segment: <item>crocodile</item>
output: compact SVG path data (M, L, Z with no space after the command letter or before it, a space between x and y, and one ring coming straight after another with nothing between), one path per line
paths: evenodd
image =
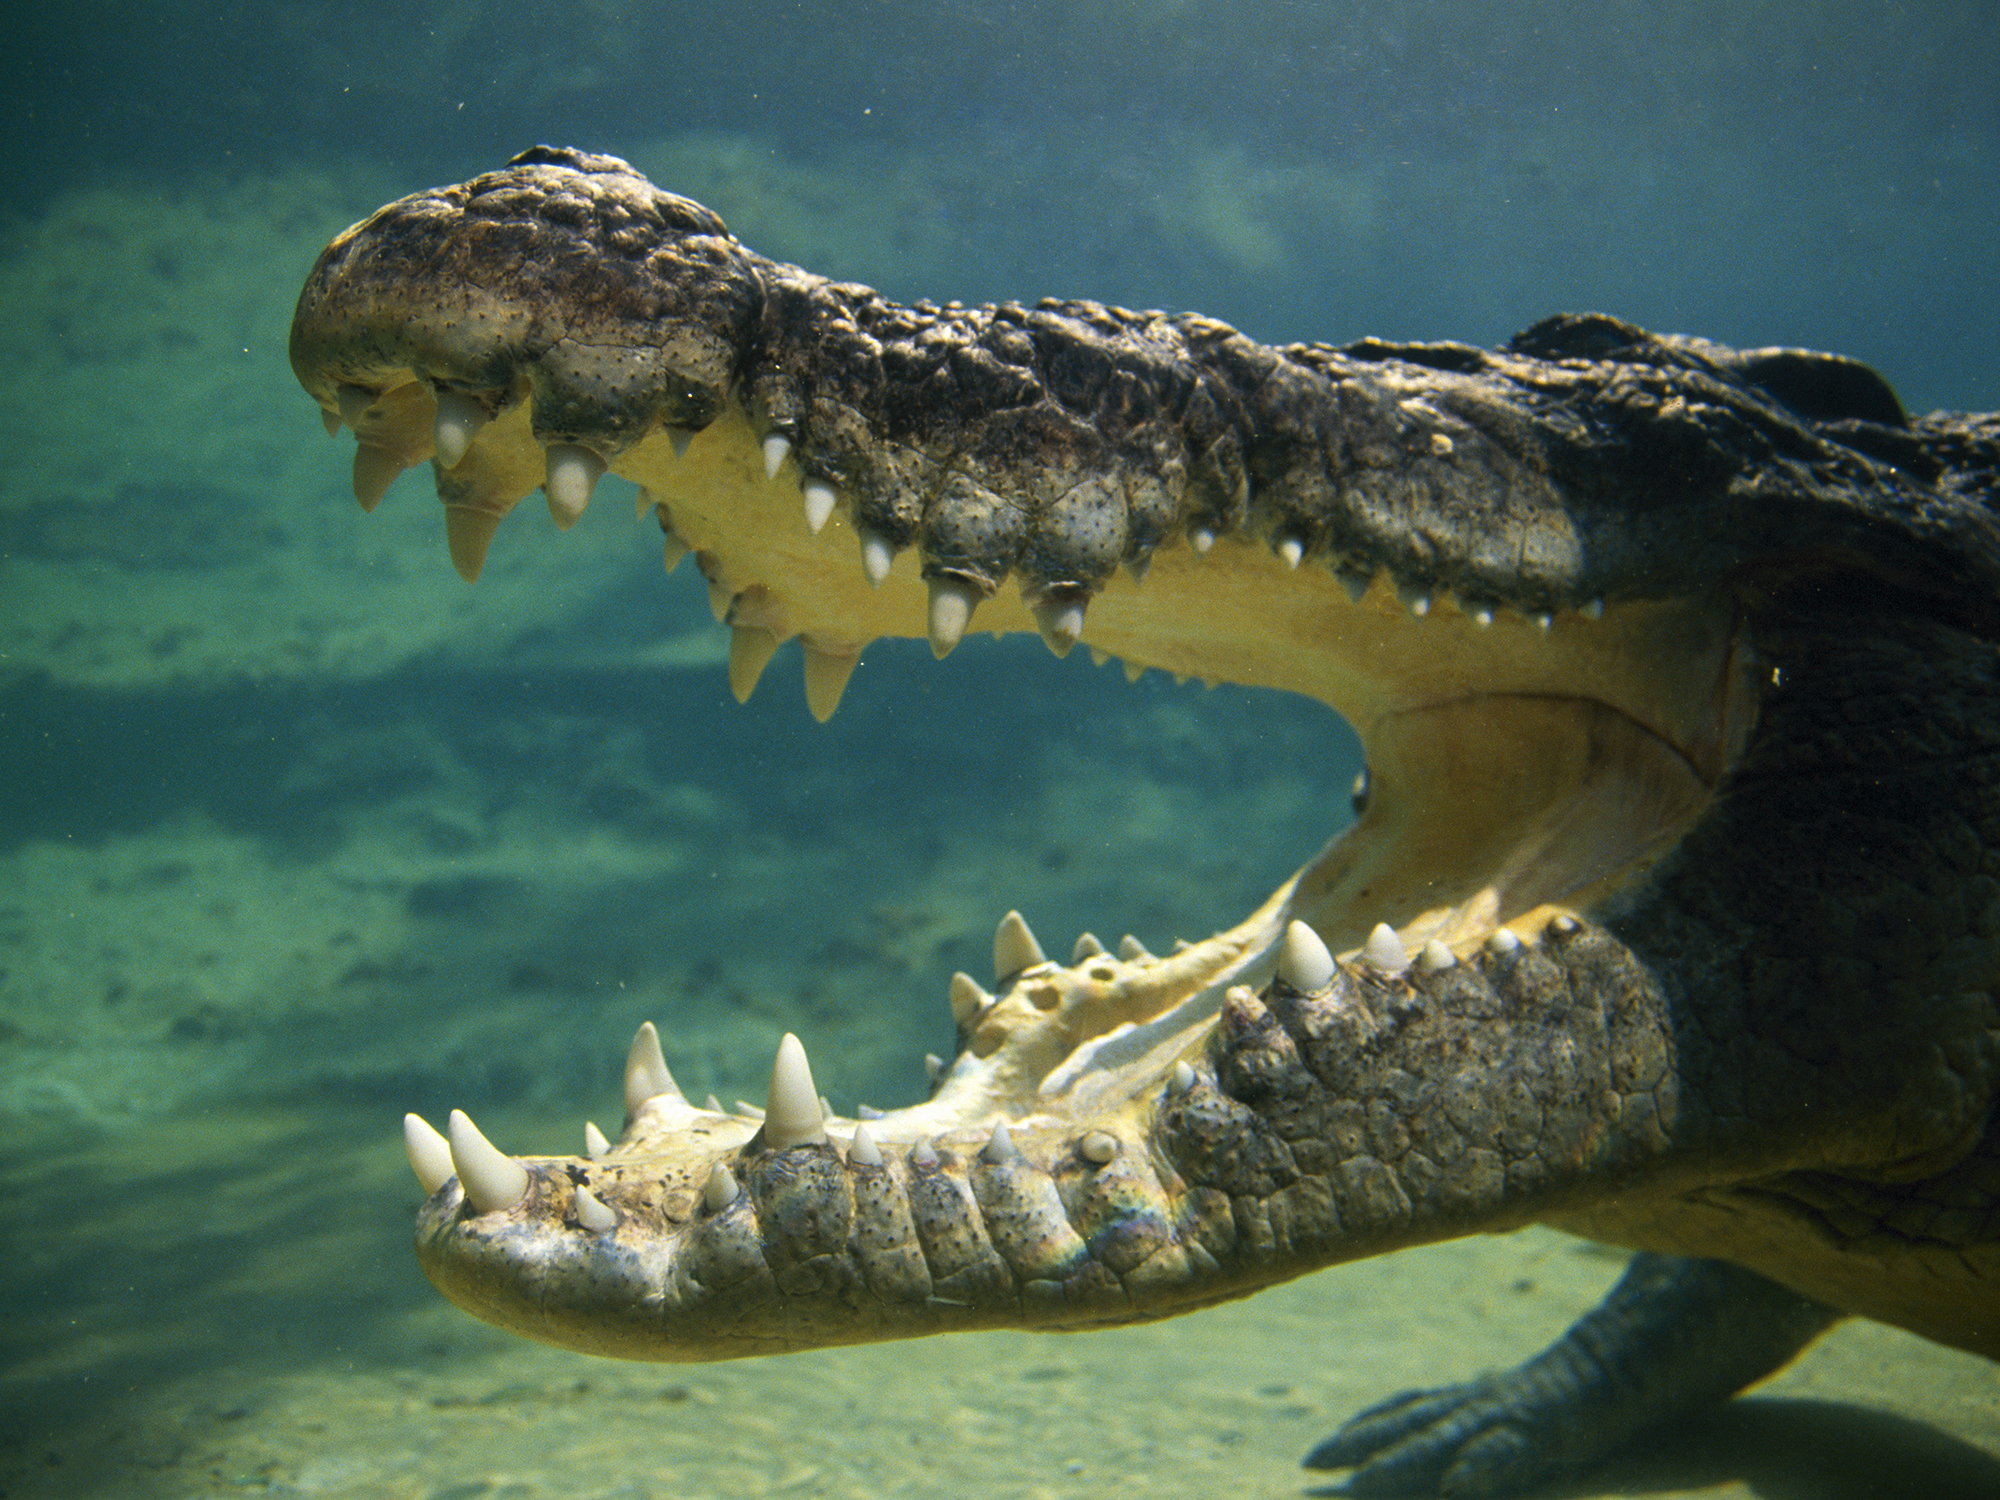
M611 1357L701 1361L976 1328L1085 1329L1198 1309L1337 1262L1536 1221L1635 1252L1606 1301L1519 1369L1389 1398L1307 1455L1360 1493L1499 1493L1578 1472L1649 1426L1729 1398L1850 1315L2000 1357L2000 526L2000 416L1907 412L1882 376L1848 357L1652 334L1603 314L1552 316L1492 351L1450 341L1266 347L1214 319L1077 302L909 305L754 254L712 213L612 157L541 146L472 181L400 199L335 239L309 276L291 332L292 366L332 432L354 431L353 492L370 509L405 468L432 465L455 570L475 580L502 518L535 489L567 529L608 470L635 480L672 566L692 553L730 635L729 683L745 698L781 644L799 638L807 706L824 721L871 641L922 636L942 658L973 624L1172 673L1310 695L1342 714L1366 750L1351 823L1237 925L1163 955L1085 935L1055 960L1014 911L996 926L992 981L951 977L957 1047L920 1103L841 1118L823 1101L797 1037L779 1042L764 1109L685 1098L650 1022L631 1043L618 1139L589 1126L579 1156L508 1156L456 1110L444 1132L408 1116L422 1268L453 1303L523 1336Z

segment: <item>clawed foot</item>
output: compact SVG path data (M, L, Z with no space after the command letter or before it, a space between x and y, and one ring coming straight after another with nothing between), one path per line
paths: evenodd
M1493 1496L1513 1493L1551 1476L1555 1469L1506 1391L1506 1376L1438 1388L1399 1393L1355 1416L1305 1457L1303 1466L1314 1469L1353 1468L1343 1492L1357 1496Z

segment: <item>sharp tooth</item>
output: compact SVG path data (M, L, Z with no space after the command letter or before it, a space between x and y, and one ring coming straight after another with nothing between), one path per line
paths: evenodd
M366 512L372 512L405 467L390 451L364 442L357 445L353 462L352 487L357 501Z
M350 427L357 429L366 412L374 406L378 398L376 394L355 386L343 383L336 387L336 402L340 420Z
M1546 633L1552 629L1553 623L1553 615L1547 612L1539 612L1534 617L1534 623L1541 632Z
M766 1146L777 1151L800 1145L823 1143L826 1139L818 1095L813 1083L804 1048L795 1035L787 1032L776 1050L764 1119L764 1134Z
M1579 928L1579 923L1574 917L1564 914L1553 918L1548 925L1551 931L1560 936L1566 936L1573 935Z
M1134 584L1142 584L1149 571L1152 559L1151 552L1126 559L1125 566Z
M862 1121L883 1119L888 1112L864 1103L856 1103L856 1119Z
M1288 925L1277 960L1277 972L1280 979L1293 990L1303 994L1315 993L1329 985L1335 972L1335 963L1326 945L1314 929L1300 921L1294 920Z
M448 550L454 568L467 583L476 582L501 518L487 511L447 505L445 512Z
M618 1215L581 1185L574 1187L572 1209L575 1218L584 1229L601 1233L615 1228L619 1221Z
M849 1151L849 1161L868 1167L880 1167L884 1164L881 1153L865 1124L857 1124Z
M822 480L807 480L802 486L802 500L806 522L811 533L818 536L837 505L837 494L832 486ZM864 544L864 568L869 564Z
M928 1084L934 1089L944 1073L945 1065L943 1059L934 1053L927 1053L923 1060Z
M1393 928L1386 923L1378 923L1371 932L1362 950L1363 961L1382 973L1399 973L1408 966L1408 957Z
M711 1214L719 1212L736 1201L740 1190L733 1176L723 1163L717 1162L712 1167L703 1187L704 1205Z
M1144 674L1146 667L1138 662L1127 658L1123 663L1123 671L1128 683L1137 683Z
M1129 963L1141 963L1153 961L1156 956L1135 936L1128 933L1121 937L1118 948L1118 954L1121 959Z
M838 652L822 649L808 640L802 643L804 684L807 706L815 719L823 723L829 720L837 709L845 688L859 659L859 653Z
M1492 953L1503 956L1515 952L1522 946L1519 937L1509 929L1503 927L1494 931L1487 939L1486 946Z
M660 1095L680 1096L680 1092L665 1063L657 1030L649 1020L638 1027L629 1050L624 1072L624 1096L628 1115L635 1114L647 1100Z
M1059 599L1047 599L1033 607L1032 612L1042 637L1049 648L1059 658L1064 658L1077 643L1084 628L1087 599L1066 595Z
M663 551L662 558L664 574L671 575L680 563L692 550L686 542L676 533L670 529L663 527Z
M783 434L773 432L762 440L761 448L765 473L768 480L774 480L790 452L791 440Z
M1072 951L1071 960L1072 966L1078 966L1092 958L1106 955L1107 951L1099 940L1092 933L1086 932L1078 936Z
M887 579L893 562L894 550L887 539L877 533L865 529L858 532L863 572L871 586L878 587Z
M726 1112L715 1094L711 1093L706 1097L703 1107L711 1113L721 1114Z
M1482 628L1489 627L1493 624L1495 617L1494 611L1490 607L1482 606L1476 606L1468 612L1470 618L1475 625Z
M1190 544L1198 554L1205 555L1211 550L1217 538L1214 530L1205 526L1199 526L1192 529L1189 534Z
M1103 1165L1111 1161L1119 1152L1119 1143L1116 1137L1105 1131L1093 1130L1085 1134L1077 1144L1078 1155L1085 1160L1097 1165Z
M996 929L993 946L995 983L1001 983L1028 968L1047 962L1046 957L1018 910L1010 910L1001 920Z
M549 447L546 458L544 489L551 516L559 529L568 530L584 514L598 480L607 469L604 460L590 450L577 445L557 443Z
M765 1117L765 1111L761 1108L739 1099L734 1103L734 1109L737 1114L750 1119L761 1122Z
M1304 558L1304 543L1299 538L1288 536L1280 541L1276 549L1278 555L1290 570L1296 570Z
M1581 607L1579 612L1589 619L1601 619L1605 608L1604 602L1600 597L1587 602Z
M446 469L456 468L464 457L473 439L490 418L486 410L476 399L462 392L443 390L437 393L437 412L434 423L434 443L441 466Z
M1437 939L1433 938L1426 941L1416 961L1416 967L1425 972L1438 972L1455 966L1458 960L1452 950Z
M478 1130L463 1111L453 1110L448 1120L449 1153L466 1197L477 1213L484 1214L511 1207L526 1195L530 1174L518 1161L498 1151Z
M455 1173L449 1144L446 1139L417 1114L409 1113L404 1116L404 1140L411 1165L426 1195L435 1194Z
M822 1123L834 1120L834 1111L827 1096L821 1094L819 1101Z
M937 1152L928 1140L922 1140L915 1144L908 1153L908 1158L912 1166L925 1169L937 1167L939 1160Z
M1359 604L1366 594L1372 581L1372 574L1349 568L1341 568L1335 576L1353 604Z
M954 973L950 981L949 998L955 1024L962 1026L992 1001L992 997L969 976L961 971Z
M1090 658L1093 666L1100 669L1112 659L1109 653L1097 647L1092 647L1089 652Z
M323 425L329 437L337 437L342 427L342 421L338 411L322 407L320 413Z
M1020 1154L1011 1141L1011 1136L1004 1121L996 1121L989 1141L981 1153L983 1160L993 1164L999 1164L1018 1159Z
M1196 1080L1195 1071L1186 1060L1176 1062L1169 1086L1170 1092L1175 1095L1185 1094L1193 1087Z
M762 673L779 646L779 642L770 631L755 626L737 626L732 629L728 666L728 677L732 694L740 704L748 702Z
M982 596L978 589L960 579L942 576L928 579L929 599L927 630L934 657L942 660L959 643Z
M586 1120L584 1132L584 1146L585 1154L589 1159L596 1160L605 1156L610 1151L610 1144L599 1128L593 1122Z
M684 458L695 432L690 429L668 426L664 430L676 459Z

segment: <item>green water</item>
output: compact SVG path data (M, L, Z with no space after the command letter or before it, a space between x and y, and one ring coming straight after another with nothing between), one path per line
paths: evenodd
M1835 346L1882 366L1913 406L2000 407L1993 246L1999 57L1981 6L1572 6L1547 0L1474 21L1449 5L687 6L457 6L44 8L10 37L11 189L0 214L0 1189L10 1210L0 1305L0 1496L300 1495L421 1500L670 1495L1293 1496L1310 1487L1298 1455L1381 1394L1519 1360L1597 1298L1617 1262L1548 1233L1462 1243L1346 1268L1169 1325L1091 1336L981 1336L721 1366L617 1366L521 1345L450 1310L415 1270L399 1115L467 1107L506 1148L574 1151L586 1116L615 1125L624 1044L652 1018L688 1091L757 1098L778 1035L798 1031L837 1109L917 1098L924 1052L949 1049L948 974L980 967L997 916L1019 905L1054 952L1084 928L1161 947L1234 921L1341 823L1357 758L1346 730L1316 706L1144 677L975 636L940 665L921 648L872 647L831 726L809 720L788 650L747 707L732 702L699 579L659 577L657 544L614 481L567 536L526 508L505 526L477 589L457 582L422 474L365 518L283 355L292 298L321 243L387 197L489 168L538 137L615 151L717 208L756 247L913 298L1067 295L1210 311L1267 338L1502 337L1551 310L1589 307L1738 342ZM2000 1494L2000 1379L1990 1364L1861 1324L1840 1329L1757 1398L1661 1438L1581 1493L1866 1497Z

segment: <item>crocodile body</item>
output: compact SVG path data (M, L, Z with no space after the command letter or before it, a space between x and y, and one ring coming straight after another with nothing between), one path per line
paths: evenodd
M674 561L692 552L732 633L730 675L740 697L795 635L813 712L830 715L861 651L882 635L926 636L942 656L973 622L1184 674L1311 694L1353 723L1369 759L1355 824L1237 926L1165 956L1085 938L1055 963L1011 913L996 932L994 982L952 981L960 1047L925 1102L860 1121L825 1115L796 1042L781 1046L763 1118L690 1103L674 1085L650 1026L632 1046L624 1132L575 1158L504 1157L458 1114L447 1139L412 1118L422 1264L455 1303L530 1337L625 1358L708 1359L975 1327L1079 1327L1175 1314L1345 1259L1538 1220L1643 1252L1607 1305L1515 1375L1402 1399L1353 1423L1312 1461L1357 1466L1356 1491L1499 1490L1591 1459L1632 1431L1767 1374L1839 1315L1870 1316L1991 1357L2000 1354L2000 526L2000 418L1907 415L1874 372L1836 356L1656 336L1603 316L1555 317L1492 352L1452 343L1265 347L1212 320L1068 302L910 308L754 255L710 213L609 158L538 147L496 174L394 203L329 246L299 302L292 362L329 422L356 430L355 493L369 507L406 466L432 463L458 571L474 578L506 512L538 487L566 527L607 468L637 480Z

